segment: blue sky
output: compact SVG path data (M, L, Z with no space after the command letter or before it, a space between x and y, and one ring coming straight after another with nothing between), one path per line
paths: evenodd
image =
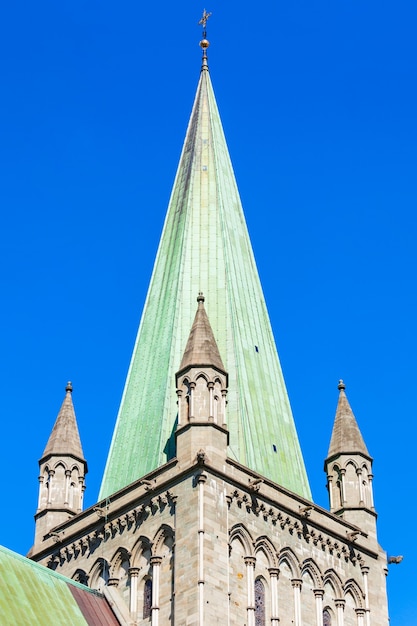
M414 476L416 433L416 249L417 83L415 26L417 6L412 0L333 0L255 3L215 0L205 8L214 13L208 24L210 70L247 219L315 501L327 507L323 460L327 453L336 404L338 378L346 380L347 393L374 462L374 484L380 542L390 555L404 554L402 564L390 567L388 580L391 626L414 626L417 622L414 564L417 552L412 523L417 512ZM23 554L31 547L37 498L38 462L60 406L67 380L73 380L73 397L89 471L86 505L95 502L198 78L200 61L198 20L204 7L188 0L179 4L95 1L27 2L17 0L3 7L0 40L2 67L0 110L1 306L0 313L3 491L5 516L0 523L0 543Z

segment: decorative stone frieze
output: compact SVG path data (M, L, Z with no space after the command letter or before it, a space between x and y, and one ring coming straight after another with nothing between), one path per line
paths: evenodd
M361 552L355 551L352 545L352 537L357 535L354 533L346 535L346 543L336 540L326 533L321 532L306 521L306 518L301 509L299 518L287 515L263 502L259 502L258 498L235 489L228 495L226 499L229 509L234 501L239 509L245 509L247 513L263 518L266 523L270 523L274 526L279 526L282 530L286 530L290 536L294 536L308 543L312 542L314 546L318 547L323 551L335 556L339 559L343 559L345 562L350 561L354 564L362 559Z

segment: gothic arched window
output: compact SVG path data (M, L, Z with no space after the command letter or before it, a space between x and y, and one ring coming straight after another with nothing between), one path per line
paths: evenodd
M265 588L263 583L261 579L257 579L256 578L254 588L255 586L255 626L265 626Z
M331 616L328 610L326 608L323 612L323 626L331 626Z
M88 586L88 577L85 571L82 570L78 568L72 577L72 579L86 586Z
M143 618L145 619L151 617L152 597L152 580L147 578L144 585L143 608Z

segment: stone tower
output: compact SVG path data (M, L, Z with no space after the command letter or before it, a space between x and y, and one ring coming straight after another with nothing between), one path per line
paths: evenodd
M325 465L325 469L327 476L330 505L330 511L355 524L376 538L376 515L374 506L372 482L372 459L369 454L345 392L345 385L341 379L338 386L340 392L329 450Z
M121 624L146 626L389 626L385 580L387 556L378 543L371 492L371 462L342 386L326 468L331 499L330 512L312 502L307 477L223 131L207 65L208 42L204 30L202 39L203 59L199 83L109 453L97 505L38 531L31 557L57 572L99 590L108 598ZM205 28L208 15L204 12L202 23Z
M50 436L42 456L39 462L39 493L38 506L35 517L36 526L34 548L41 544L44 536L54 527L81 512L83 507L83 498L85 487L85 476L88 470L86 462L84 458L72 400L72 384L68 382L66 388L66 394Z
M189 461L193 460L197 454L207 455L212 458L216 456L223 459L227 455L228 434L226 423L226 402L228 379L219 352L204 306L205 297L200 293L197 299L198 307L195 318L176 379L178 403L178 424L176 432L176 455L180 462L185 458Z

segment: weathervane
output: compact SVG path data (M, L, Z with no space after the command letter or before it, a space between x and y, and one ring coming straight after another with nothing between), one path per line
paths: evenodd
M200 20L198 24L203 26L203 37L205 37L206 33L206 27L207 21L212 14L211 12L209 13L208 14L205 8L203 11L203 13L202 17Z
M203 27L202 39L199 44L203 51L203 63L202 68L207 68L207 49L210 45L207 39L206 27L207 21L212 14L207 12L204 8L202 17L198 23L200 25Z

